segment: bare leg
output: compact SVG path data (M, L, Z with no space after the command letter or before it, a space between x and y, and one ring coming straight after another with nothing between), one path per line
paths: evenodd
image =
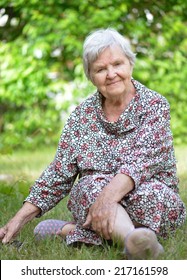
M113 235L115 240L116 238L123 242L123 244L126 237L129 233L135 229L135 227L128 214L124 208L119 204L118 205L115 222L114 227Z

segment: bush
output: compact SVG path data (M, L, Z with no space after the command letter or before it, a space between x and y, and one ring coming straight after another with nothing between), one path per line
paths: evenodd
M187 70L185 53L187 48L187 37L186 20L187 2L181 0L164 2L160 3L136 0L132 1L112 0L67 1L53 0L40 1L32 0L26 2L22 0L2 0L0 4L0 63L1 67L0 110L0 151L5 154L12 149L20 147L33 148L41 144L52 144L57 143L60 133L68 114L81 100L93 92L93 88L85 79L82 67L82 42L91 30L98 28L113 27L126 36L131 42L133 49L137 54L137 62L134 71L134 78L167 97L171 105L171 123L176 145L187 142L186 127L187 109L185 105L187 101L186 88L187 90L186 79Z

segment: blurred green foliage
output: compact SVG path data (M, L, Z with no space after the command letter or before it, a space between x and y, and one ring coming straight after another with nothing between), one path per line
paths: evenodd
M137 0L86 0L82 1L74 0L0 0L0 137L0 153L6 153L15 148L35 148L42 144L52 145L57 143L62 128L67 117L74 107L94 91L94 87L84 78L82 63L82 43L90 31L99 28L114 27L131 41L133 51L138 55L133 76L144 84L166 96L171 106L171 123L175 144L187 143L187 85L186 81L187 73L186 53L187 47L187 2L183 0L165 0L161 1Z

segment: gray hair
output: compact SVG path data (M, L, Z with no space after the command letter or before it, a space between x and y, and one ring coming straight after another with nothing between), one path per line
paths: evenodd
M114 29L112 28L108 28L106 29L99 29L89 34L85 40L83 47L83 63L85 75L86 75L89 80L90 78L90 66L98 57L101 52L108 47L113 46L111 45L116 45L120 47L124 53L124 55L128 58L131 65L134 66L135 62L135 59L136 55L132 52L130 44L128 40L126 39L119 33Z

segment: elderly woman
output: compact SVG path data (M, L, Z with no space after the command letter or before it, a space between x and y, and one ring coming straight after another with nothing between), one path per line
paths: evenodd
M117 238L124 243L124 251L129 259L136 259L157 258L164 250L156 237L166 238L184 223L186 213L184 205L179 196L178 181L176 174L176 164L170 128L170 115L169 104L165 98L132 78L133 67L135 62L135 56L125 38L113 29L101 29L90 34L86 39L84 45L83 58L85 74L98 90L77 107L70 116L64 128L54 160L35 183L23 206L17 213L0 231L0 237L3 243L9 242L27 222L35 217L39 217L52 208L60 201L69 194L68 208L72 214L73 220L69 222L58 220L45 220L39 223L34 231L37 239L43 238L50 235L60 235L66 238L67 245L76 242L99 245L105 240L113 240Z

